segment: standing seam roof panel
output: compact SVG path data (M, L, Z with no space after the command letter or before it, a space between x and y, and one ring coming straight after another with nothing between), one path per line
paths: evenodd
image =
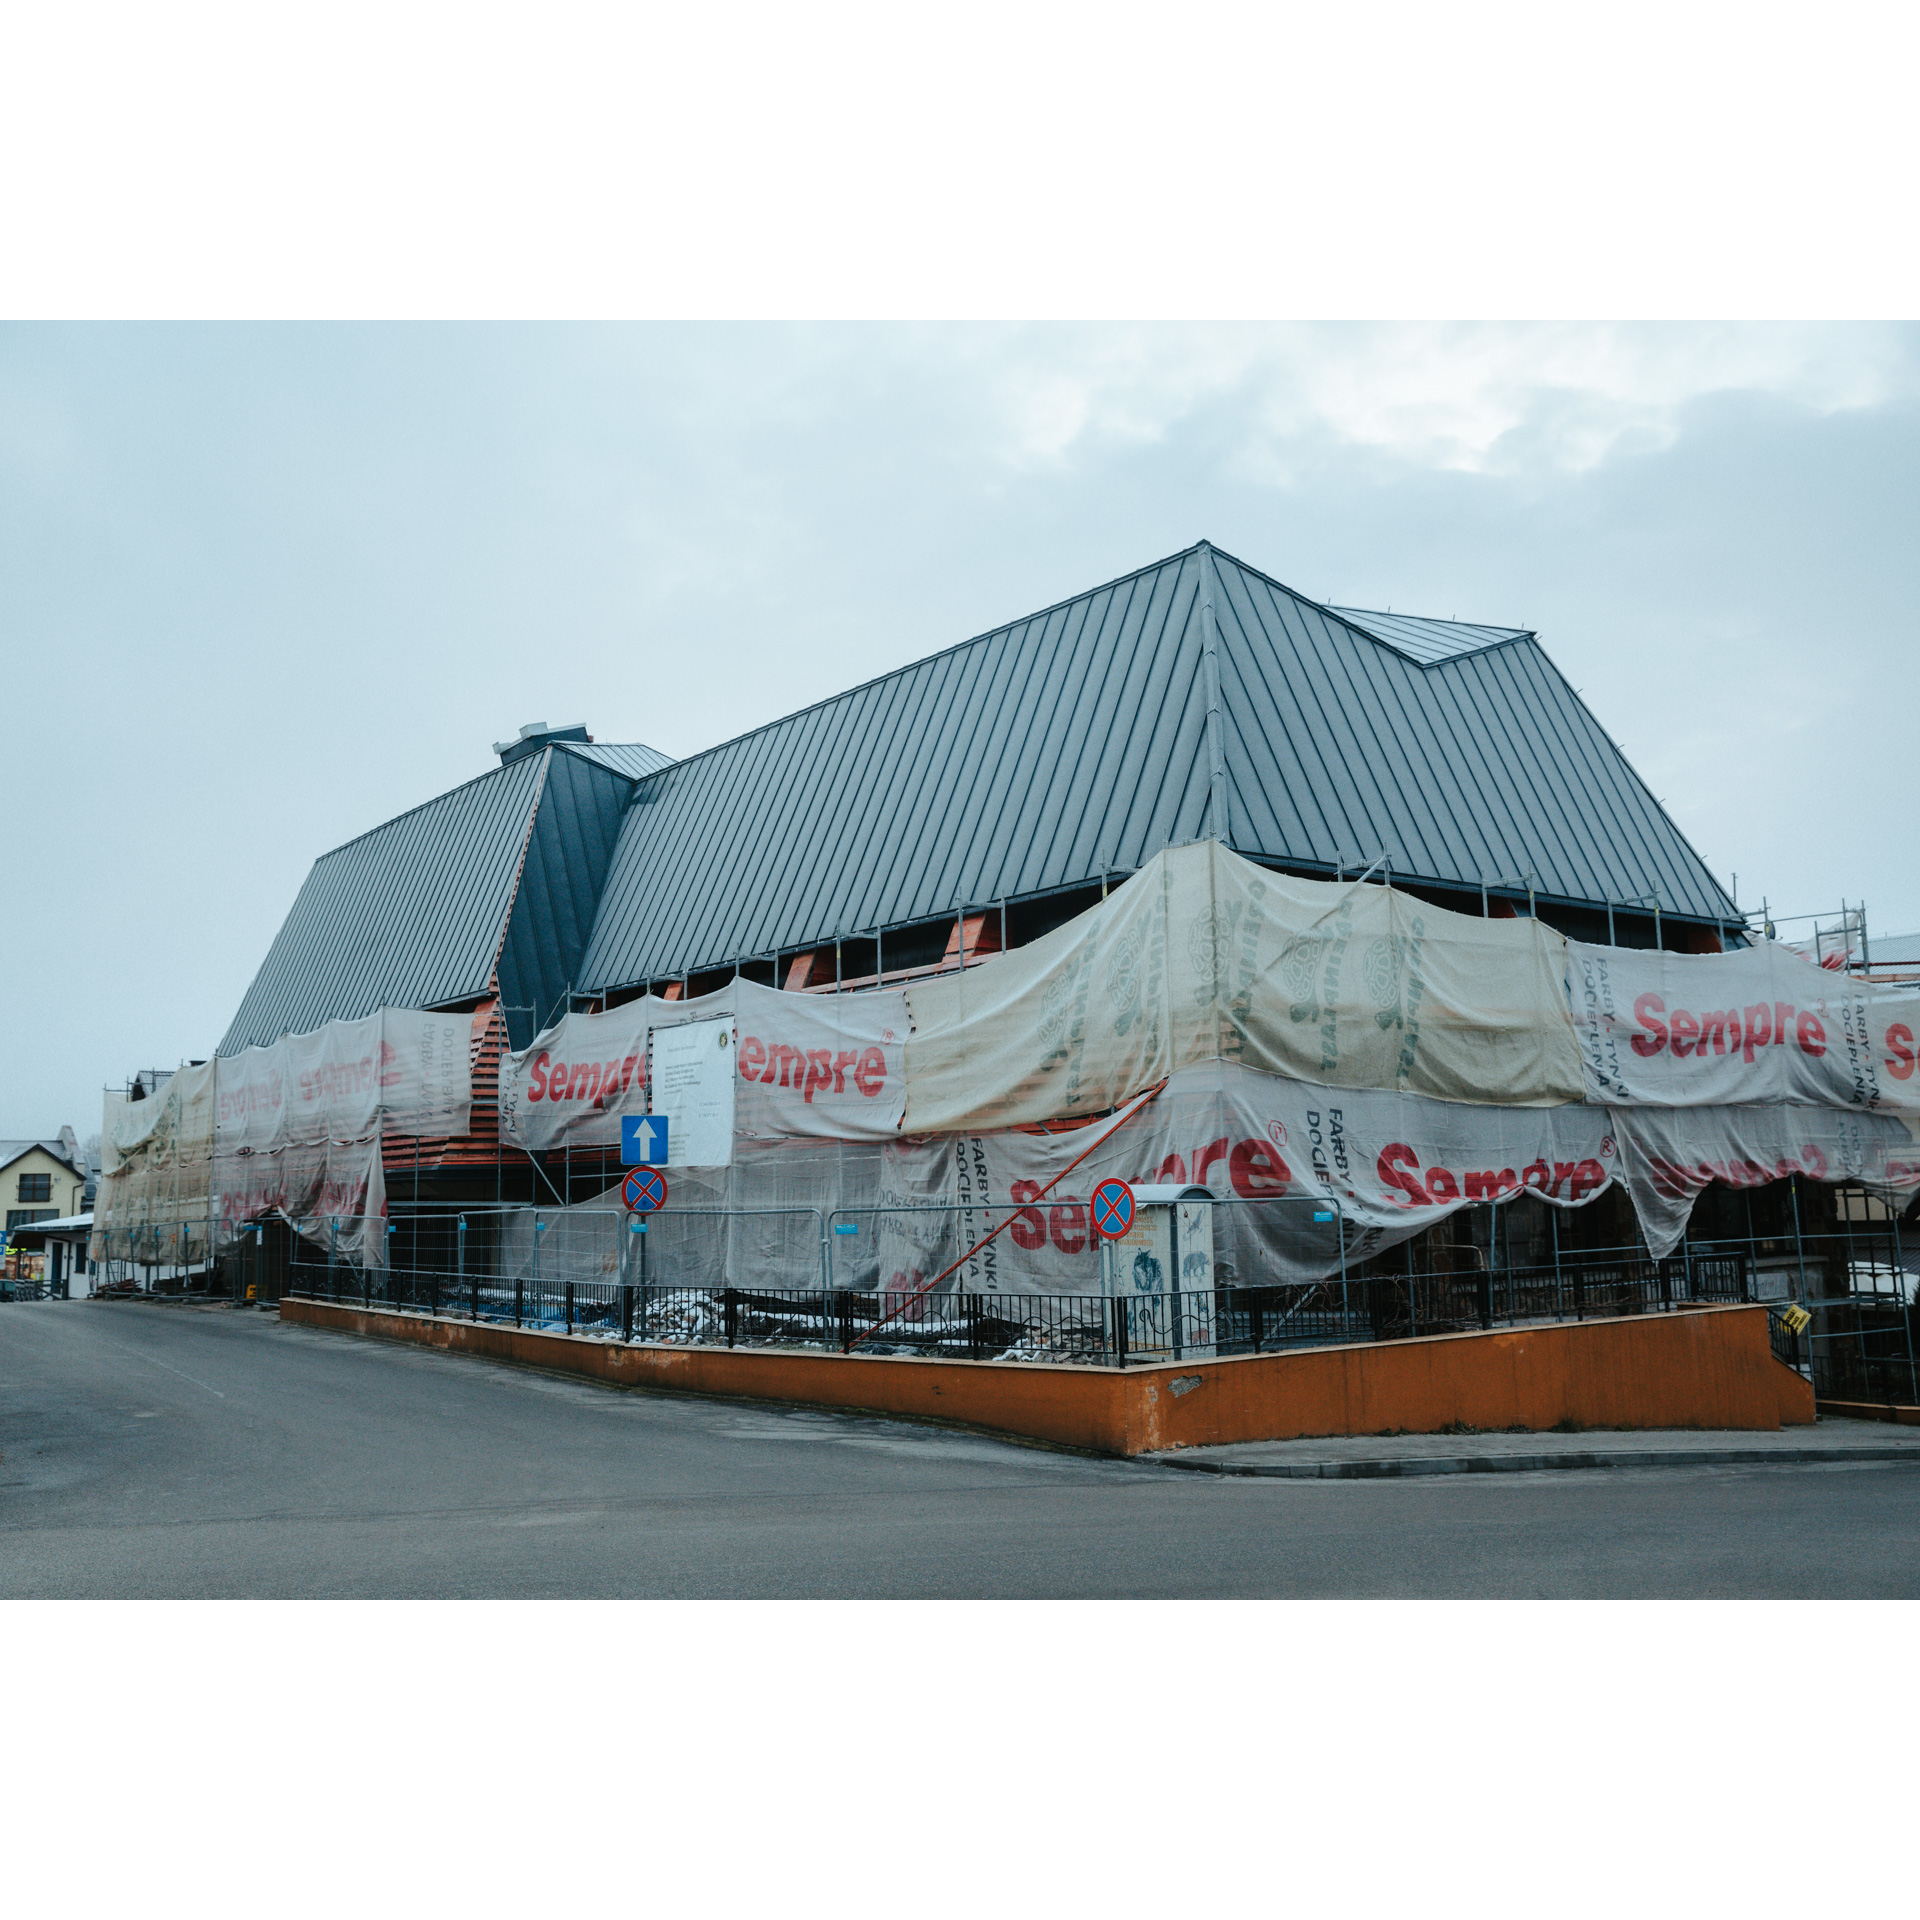
M218 1049L225 1054L340 1019L363 1017L383 1006L435 1006L477 997L486 991L512 897L514 872L539 779L537 757L485 774L324 855L315 864Z
M1489 657L1478 680L1507 722L1505 730L1517 743L1511 769L1518 798L1518 817L1532 835L1532 864L1540 882L1553 892L1590 893L1599 875L1601 847L1591 828L1589 810L1568 805L1569 794L1542 763L1538 744L1542 736L1538 724L1530 724L1525 702L1511 672L1511 657L1505 652ZM1552 847L1555 842L1563 850L1557 861Z
M1310 747L1314 764L1301 769L1329 828L1328 841L1309 854L1330 864L1347 866L1373 836L1373 827L1359 790L1357 744L1348 728L1344 749L1331 710L1331 690L1323 664L1315 662L1312 638L1299 620L1299 613L1276 594L1271 597L1276 633L1262 625L1257 635L1246 635L1258 645L1253 680L1265 680L1261 667L1271 666L1273 682L1284 686L1299 706L1300 726L1286 735L1286 745L1296 761Z
M1368 682L1371 699L1392 712L1392 724L1410 778L1401 785L1413 824L1398 852L1397 866L1401 872L1435 873L1460 870L1474 859L1470 841L1456 823L1472 819L1473 805L1459 784L1436 732L1434 686L1430 673L1409 667L1394 654L1364 641L1349 642L1355 672ZM1436 803L1449 788L1452 804Z
M1273 787L1292 798L1296 783L1304 786L1324 824L1322 835L1311 837L1301 852L1332 862L1342 836L1331 829L1321 802L1322 789L1301 756L1310 748L1320 763L1326 789L1333 785L1312 722L1297 702L1300 691L1315 692L1300 663L1301 648L1280 614L1276 596L1269 594L1264 609L1236 568L1217 566L1223 697L1228 709L1228 770L1233 778L1235 746L1245 756L1250 772L1257 768L1256 743L1267 770L1252 782L1263 791ZM1296 707L1291 719L1279 709L1282 698ZM1243 712L1255 721L1250 729L1241 722ZM1280 764L1281 751L1293 762L1290 768ZM1270 670L1261 672L1263 655ZM1259 708L1269 710L1264 723Z
M1531 866L1544 890L1579 899L1610 891L1614 859L1624 857L1711 919L1718 887L1554 673L1528 631L1327 610L1204 545L1094 589L745 736L648 780L624 821L582 978L597 989L929 919L953 910L1089 882L1205 829L1209 780L1196 592L1200 565L1215 566L1224 749L1237 848L1260 858L1351 868L1387 852L1409 877L1473 888L1484 870Z

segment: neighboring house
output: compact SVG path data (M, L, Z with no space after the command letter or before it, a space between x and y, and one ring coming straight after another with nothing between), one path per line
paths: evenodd
M85 1206L86 1166L71 1129L64 1129L53 1139L0 1141L0 1196L4 1203L7 1230L82 1213Z

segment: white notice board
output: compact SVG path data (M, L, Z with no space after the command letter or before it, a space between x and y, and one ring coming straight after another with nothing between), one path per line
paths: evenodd
M711 1167L731 1164L734 1129L734 1096L736 1072L734 1019L730 1016L651 1029L651 1112L668 1117L669 1167Z

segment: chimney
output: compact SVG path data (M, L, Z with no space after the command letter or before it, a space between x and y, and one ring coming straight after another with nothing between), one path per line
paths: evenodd
M494 743L493 748L503 767L539 751L555 742L575 742L590 744L591 738L582 722L553 727L543 720L522 725L515 740Z

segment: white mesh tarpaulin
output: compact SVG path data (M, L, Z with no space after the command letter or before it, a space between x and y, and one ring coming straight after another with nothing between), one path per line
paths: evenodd
M365 1138L384 1120L389 1131L434 1137L465 1135L470 1129L472 1015L387 1009L361 1020L333 1022L308 1034L284 1036L270 1047L254 1047L218 1060L217 1136L221 1151L265 1151L291 1144Z
M1269 873L1210 841L1161 853L1098 906L1030 945L968 972L933 977L910 986L905 1127L912 1132L982 1130L1107 1111L1180 1068L1216 1060L1325 1086L1394 1090L1509 1107L1579 1102L1584 1087L1565 994L1565 939L1534 919L1492 920L1450 913L1379 885L1317 883Z
M379 1268L387 1265L386 1202L380 1133L376 1131L358 1140L291 1143L261 1151L218 1155L215 1177L220 1235L228 1239L245 1224L274 1214L287 1220L301 1235L363 1265Z
M1612 1184L1618 1171L1610 1115L1594 1107L1502 1108L1379 1090L1331 1090L1219 1062L1181 1069L1134 1117L1102 1138L1105 1122L1055 1133L1008 1131L903 1143L890 1168L892 1188L920 1204L941 1201L956 1209L958 1241L940 1239L950 1261L1010 1212L1016 1217L1003 1237L965 1263L963 1284L987 1290L1085 1291L1100 1283L1085 1206L1100 1179L1205 1187L1219 1199L1215 1234L1244 1237L1249 1268L1288 1278L1321 1277L1337 1269L1343 1221L1350 1261L1400 1243L1464 1206L1531 1193L1556 1206L1581 1205ZM922 1222L921 1244L904 1269L933 1279L931 1236ZM1095 1149L1065 1180L1040 1196L1091 1145Z
M383 1128L444 1138L470 1131L473 1016L388 1008L361 1021L341 1022L176 1072L146 1101L108 1093L103 1104L103 1173L95 1213L94 1258L123 1257L128 1234L140 1233L162 1258L196 1264L207 1256L209 1241L267 1213L282 1213L305 1235L331 1238L328 1219L347 1220L340 1250L372 1264L385 1263L385 1234L364 1223L385 1213L380 1141Z
M780 992L739 978L716 992L686 1002L643 997L602 1014L571 1013L501 1064L502 1139L528 1151L544 1151L565 1145L616 1145L622 1116L649 1112L649 1033L732 1015L736 1032L735 1130L737 1139L889 1139L898 1133L905 1106L906 1000L899 990L842 995Z
M1920 991L1873 985L1816 965L1777 943L1705 956L1568 943L1569 989L1588 1098L1609 1104L1677 1108L1796 1103L1862 1111L1899 1111L1920 1116Z
M1766 1104L1676 1109L1621 1107L1609 1115L1621 1150L1622 1175L1650 1250L1659 1258L1670 1254L1684 1236L1697 1195L1716 1182L1736 1188L1754 1187L1796 1175L1824 1182L1856 1182L1900 1208L1920 1189L1920 1119L1904 1114L1850 1112L1831 1106Z
M154 1257L191 1266L203 1262L216 1209L213 1197L216 1079L215 1062L178 1069L147 1098L136 1100L109 1091L103 1101L101 1173L89 1250L91 1258L126 1257L132 1243Z

